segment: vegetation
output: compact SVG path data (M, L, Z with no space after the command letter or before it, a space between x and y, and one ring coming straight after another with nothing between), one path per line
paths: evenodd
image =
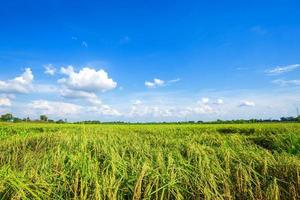
M294 123L250 124L236 125L140 125L87 125L36 123L5 123L0 125L0 199L300 199L300 124Z
M187 121L167 122L153 122L141 123L144 124L196 124L194 123L201 124L236 124L257 123L267 123L274 122L272 123L283 122L300 122L300 116L296 116L298 117L282 117L279 119L251 119L247 120L243 119L231 120L221 120L219 119L215 121L210 121L206 122L200 121ZM0 122L41 122L56 123L60 124L64 123L68 123L67 119L60 119L56 121L50 119L45 115L40 115L39 119L35 120L31 120L29 117L22 119L15 117L10 113L8 113L0 116ZM136 123L120 121L103 122L96 120L92 120L94 121L82 121L72 123L74 124L142 124L140 123Z

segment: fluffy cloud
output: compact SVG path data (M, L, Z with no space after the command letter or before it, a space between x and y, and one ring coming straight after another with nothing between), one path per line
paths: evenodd
M145 86L149 88L154 88L162 86L166 83L164 82L166 81L156 78L152 81L154 82L148 81L145 82Z
M254 107L255 105L256 104L252 101L249 101L245 100L247 101L242 101L239 106L242 107Z
M11 100L8 98L0 98L0 106L10 107L11 105Z
M90 92L97 92L101 91L104 92L116 88L117 84L117 83L112 80L114 79L109 78L107 72L101 69L102 70L97 71L94 69L86 67L81 69L79 72L75 72L74 67L70 66L66 68L61 68L61 73L62 73L68 76L67 78L63 78L57 81L61 84L62 84L71 90L76 90Z
M68 115L70 115L79 114L82 108L83 107L75 104L55 101L39 100L34 100L36 101L32 101L28 106L28 108L37 112L40 114L50 115L55 116L64 117Z
M30 68L26 68L23 74L22 75L11 80L5 81L0 81L0 92L9 93L28 93L32 88L32 82L34 78L34 77Z
M44 66L45 70L44 73L52 76L55 75L56 71L56 68L51 64L46 65Z
M266 71L267 74L270 75L279 75L285 73L290 72L297 69L298 68L300 68L300 64L292 64L294 65L278 66L272 69Z

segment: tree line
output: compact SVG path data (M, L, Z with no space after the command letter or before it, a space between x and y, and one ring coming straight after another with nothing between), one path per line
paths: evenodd
M8 113L1 115L0 120L0 121L5 122L16 122L14 123L21 122L37 122L54 123L67 123L67 119L60 119L55 121L55 120L50 119L45 115L40 115L39 119L30 119L29 117L25 118L19 118L12 115L14 114Z
M74 122L74 124L233 124L254 123L261 123L282 122L300 122L300 116L296 116L298 117L282 117L279 119L251 119L247 120L243 119L233 120L220 120L220 119L213 121L206 122L202 121L189 121L167 122L136 122L137 123L120 121L102 122L97 120L85 121ZM0 121L5 122L33 122L54 123L68 123L67 119L63 119L55 120L57 121L48 118L48 116L44 115L40 115L39 119L37 119L33 120L28 117L22 119L14 116L10 113L8 113L1 115L0 120Z

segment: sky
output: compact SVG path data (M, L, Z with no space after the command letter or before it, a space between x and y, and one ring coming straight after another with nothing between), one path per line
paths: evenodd
M82 1L53 0L43 1L24 0L2 1L0 8L0 114L10 112L19 117L39 118L44 113L52 119L67 119L71 121L89 120L112 121L118 120L136 122L200 120L207 121L219 119L248 119L253 118L276 119L282 116L297 116L296 108L300 106L300 0L246 0L210 1L206 0L184 1L171 0L133 1Z

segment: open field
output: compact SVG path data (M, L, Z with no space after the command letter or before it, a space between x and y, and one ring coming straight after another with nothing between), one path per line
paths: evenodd
M0 124L0 199L7 199L300 199L300 124L283 124L220 125L82 125L30 124Z

